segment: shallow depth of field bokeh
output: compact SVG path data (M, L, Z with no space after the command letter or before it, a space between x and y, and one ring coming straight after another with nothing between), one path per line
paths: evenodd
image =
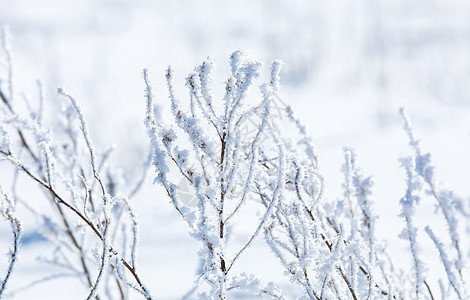
M9 25L14 66L14 87L26 97L36 97L36 79L44 81L46 118L53 121L56 108L65 100L56 96L57 86L65 86L77 96L87 117L94 142L102 150L115 143L114 163L122 168L125 180L140 176L138 169L146 160L148 145L144 124L145 102L142 69L147 66L154 84L156 100L163 110L170 111L164 76L166 65L175 66L177 91L182 99L187 98L184 77L208 55L216 61L216 95L221 99L229 70L228 57L235 49L246 49L250 58L265 62L266 75L272 61L279 58L284 62L279 95L304 121L318 149L322 171L326 178L329 199L342 198L342 148L347 145L355 148L365 173L373 176L375 208L380 217L377 222L378 235L386 239L400 266L406 267L411 258L406 256L407 243L397 237L403 227L398 203L405 191L405 175L398 162L399 156L411 152L398 113L399 107L406 107L424 150L432 153L438 178L468 203L470 173L470 1L379 0L337 1L266 0L210 1L91 0L71 1L0 0L0 25ZM160 299L176 299L190 290L197 267L197 246L160 187L152 185L153 174L151 169L144 187L134 201L134 206L140 221L139 259L143 276L154 295ZM51 267L37 260L37 256L46 256L51 249L36 231L33 222L24 219L25 230L18 264L9 288L15 299L80 299L84 288L72 278L62 278L42 283L22 292L22 287L50 272ZM272 263L276 259L260 240L239 263L264 278L289 286L281 268ZM0 253L7 253L9 239L8 225L2 223L0 230ZM418 223L432 222L435 210L431 202L421 214ZM26 188L18 193L25 199L35 200L36 188ZM0 162L0 178L6 182L10 180L6 162ZM239 228L240 234L252 230L248 221L246 228ZM256 88L249 101L259 101ZM6 259L0 259L0 271L6 264ZM259 258L273 256L266 261Z

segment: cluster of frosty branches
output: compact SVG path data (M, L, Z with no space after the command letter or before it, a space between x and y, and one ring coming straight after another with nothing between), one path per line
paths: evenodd
M407 178L407 188L405 196L401 199L400 203L402 207L402 215L405 220L406 226L401 236L409 241L411 254L413 258L415 278L415 294L416 298L420 298L422 293L421 287L422 283L426 286L429 297L434 298L431 288L424 278L424 267L419 255L417 239L418 229L413 223L414 215L420 199L418 193L426 186L426 194L432 197L437 203L438 210L444 218L450 244L448 247L436 236L429 225L425 227L425 231L432 241L437 249L446 273L448 286L441 282L441 294L445 297L449 297L452 290L459 299L465 299L467 295L463 276L465 264L464 252L462 248L460 235L458 229L458 213L459 201L451 191L442 187L437 181L435 173L435 168L431 161L431 154L427 153L423 154L420 145L419 141L415 136L408 117L404 109L400 108L400 113L404 123L404 129L408 136L410 145L414 153L410 156L401 159L401 163L406 172Z
M320 299L434 299L432 284L428 281L418 243L420 228L415 222L423 188L435 200L447 230L447 236L439 237L429 225L424 230L437 251L445 273L440 283L442 297L468 298L464 280L466 253L459 230L458 215L467 215L460 200L438 184L429 154L423 154L406 115L401 111L414 155L399 160L406 173L407 190L400 202L405 226L400 236L408 242L412 261L411 272L403 272L394 267L385 245L377 234L372 195L373 180L361 170L355 151L348 147L344 148L344 183L340 199L330 200L324 191L324 181L316 149L303 124L288 106L283 113L287 118L283 121L297 130L284 132L284 123L273 115L272 105L279 97L281 62L275 61L271 66L269 80L260 86L261 100L254 104L247 95L261 73L262 63L247 60L243 51L235 51L230 57L231 73L224 84L225 92L221 101L216 100L213 91L214 62L208 58L185 78L190 98L185 102L180 101L176 93L173 68L168 67L166 74L172 118L171 124L162 123L147 69L144 70L146 108L145 123L151 144L152 164L155 168L155 182L162 186L175 209L187 225L191 236L199 242L201 263L193 288L184 297L188 299L226 299L231 296L285 298L280 288L238 268L240 259L257 240L264 240L290 280L302 290L301 298ZM77 99L63 88L57 90L65 108L49 129L43 114L45 97L42 84L38 82L38 98L36 102L18 95L14 87L12 57L7 35L5 30L1 46L6 68L0 69L0 160L12 166L11 194L0 191L0 209L3 217L10 222L13 235L13 247L9 254L10 262L0 285L0 296L4 296L17 256L20 240L21 227L15 212L15 203L34 214L40 232L54 247L52 255L41 260L62 269L63 273L51 274L28 285L65 276L79 278L88 289L87 299L129 299L132 289L148 300L153 298L140 278L137 265L138 221L131 202L144 179L134 187L125 182L109 160L112 150L101 152L94 147L85 117ZM241 244L230 239L232 229L245 221L246 211L255 208L261 213L250 222L252 229ZM39 185L51 207L50 213L37 210L23 186ZM192 189L195 199L191 204L182 197L183 183ZM246 122L255 126L253 135L246 135Z
M65 110L52 130L46 128L42 121L43 98L42 85L39 84L39 105L34 105L26 97L22 103L12 87L11 67L7 68L6 82L0 86L1 108L2 113L0 121L0 156L2 161L7 161L13 166L12 199L2 193L2 214L12 222L12 231L15 236L10 265L2 289L2 293L15 261L19 240L19 224L13 214L12 205L14 199L32 213L39 224L39 231L55 248L51 256L42 258L43 262L54 265L63 271L61 276L74 276L80 279L89 290L86 299L98 299L106 297L110 299L128 299L128 286L145 296L149 300L151 296L138 275L136 263L137 233L137 221L127 194L131 195L118 172L109 162L110 150L101 155L95 150L89 134L85 118L77 100L69 93L62 88L58 89L58 94L65 99ZM20 183L25 184L36 183L44 192L44 199L50 203L52 209L50 213L40 212L21 190L16 186ZM7 43L3 40L3 50L8 52L9 48ZM7 65L11 64L11 56L7 56ZM25 113L19 113L23 107L27 108ZM24 176L30 180L25 182Z
M243 52L235 51L230 58L232 73L225 83L225 94L220 112L215 107L211 89L213 63L209 58L186 77L189 90L189 111L184 110L175 93L172 68L168 67L167 79L172 112L176 126L164 126L155 116L154 98L148 76L148 71L144 69L144 79L146 84L147 116L145 121L154 150L154 164L157 175L155 181L163 186L176 209L190 227L192 236L201 242L200 255L204 262L196 282L196 290L203 281L210 287L210 291L198 294L214 298L226 299L228 292L234 289L229 280L233 266L242 254L259 235L263 235L268 245L284 267L291 280L304 288L306 296L315 299L373 298L377 295L390 295L390 287L395 279L389 272L390 267L385 256L380 255L374 234L375 219L369 198L372 183L370 178L363 176L357 166L354 152L350 149L345 149L346 201L350 209L344 213L351 225L344 225L341 211L325 200L323 190L323 178L319 169L316 151L301 121L296 118L290 106L285 110L289 121L298 128L298 139L294 141L283 134L278 122L270 116L270 104L275 99L279 86L280 61L273 62L270 80L261 86L262 99L258 110L245 102L247 89L260 72L260 63L245 61ZM228 258L226 249L229 245L226 236L227 228L234 225L240 212L249 198L256 200L264 210L254 230L243 247L235 252L234 258ZM172 163L193 188L198 200L197 210L186 207L179 197L178 186L170 180L169 174L172 167ZM249 139L242 136L240 125L258 111L257 132ZM179 132L192 142L182 150L183 143L178 143ZM242 186L241 193L232 193L237 186ZM347 236L345 231L348 226L352 234ZM237 283L236 289L247 288Z
M357 164L355 152L349 148L344 148L345 162L343 169L345 176L344 199L336 205L327 200L323 192L323 178L318 167L310 157L315 152L308 143L303 149L298 147L298 143L289 143L285 140L284 144L295 146L286 149L286 160L290 163L284 168L286 184L273 221L267 229L265 237L268 244L286 270L286 274L295 282L304 287L306 296L313 299L374 299L379 296L396 297L390 290L390 286L396 286L396 281L387 258L376 241L375 230L375 217L370 198L372 179L363 175ZM263 198L269 197L272 190L269 185L260 186L259 191ZM306 140L304 127L299 125L300 141ZM297 124L301 124L290 111L291 118Z
M185 110L175 93L173 69L169 67L166 73L171 109L175 125L166 127L156 119L154 100L147 70L143 70L146 87L147 113L145 121L154 151L154 161L157 175L155 181L163 186L176 209L189 226L192 236L202 244L199 254L203 261L200 274L196 280L194 292L199 291L199 297L226 299L228 293L242 289L258 294L266 294L276 298L281 297L280 293L272 284L269 288L263 288L248 274L232 275L233 267L237 260L263 230L274 211L281 194L277 193L271 202L266 204L265 210L252 234L248 237L243 247L232 252L237 253L231 257L227 256L227 234L237 221L237 217L249 199L256 197L256 185L266 165L266 157L260 142L264 135L273 133L269 123L269 103L272 99L269 91L277 89L280 63L273 64L271 82L265 85L265 97L261 106L261 121L252 139L245 139L239 127L244 121L255 113L255 108L247 103L247 91L260 73L261 63L246 60L242 51L235 51L230 58L231 74L225 83L225 92L222 109L218 110L213 102L212 85L213 60L207 59L185 79L189 90L189 110ZM178 185L169 180L170 162L194 190L197 198L197 209L190 209L183 204L179 196ZM278 171L278 178L274 184L279 186L279 193L284 185L283 173ZM283 164L283 147L280 143L276 149L281 164ZM191 143L187 147L177 139L179 132ZM243 189L239 194L234 191L239 188ZM203 288L205 282L210 289Z
M247 289L253 280L246 278L233 285L232 267L248 247L261 235L284 268L286 276L304 289L304 296L314 299L406 299L412 297L433 297L430 286L425 280L424 265L420 258L416 240L417 230L413 218L419 198L416 194L421 188L420 182L424 181L437 201L445 217L456 256L454 261L429 227L425 229L436 246L447 273L449 284L460 298L464 295L462 274L463 260L450 192L439 188L434 178L428 155L422 155L407 121L405 126L416 154L414 158L401 159L401 163L407 172L408 189L401 202L406 226L401 236L408 240L413 261L413 284L402 284L408 277L394 267L385 245L375 233L375 215L371 197L373 181L362 173L354 149L344 148L344 197L338 201L328 200L324 193L324 180L319 167L316 150L304 126L290 107L286 108L287 121L297 128L298 135L284 134L278 120L271 115L271 103L277 98L281 62L272 63L270 81L260 86L262 98L257 107L246 102L246 92L260 71L260 64L245 60L243 52L237 51L230 56L231 74L225 83L225 94L221 107L214 100L211 86L213 62L208 58L186 78L189 91L188 110L181 104L176 95L173 80L173 69L169 67L166 74L174 124L167 126L157 119L148 71L144 69L144 78L146 86L147 114L145 122L152 142L156 181L163 186L176 209L189 226L192 236L201 242L200 256L204 262L191 293L200 290L199 297L226 299L230 290ZM256 200L263 210L254 230L241 249L231 252L236 253L232 259L226 256L231 245L226 234L249 199ZM194 189L197 200L197 208L191 209L180 197L179 186L170 179L171 170L177 171ZM246 120L252 121L253 114L258 115L255 134L247 138L240 129ZM270 292L272 297L281 297L279 292ZM255 293L262 293L263 289L257 286ZM208 289L204 290L201 284L206 282ZM184 145L184 140L190 140L190 145ZM429 292L423 293L423 283ZM239 186L242 192L235 193Z

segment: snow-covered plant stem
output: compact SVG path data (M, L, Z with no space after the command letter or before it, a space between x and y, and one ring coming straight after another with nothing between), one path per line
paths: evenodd
M429 226L426 226L425 230L428 235L432 240L437 249L438 249L441 260L445 268L446 273L448 277L449 282L452 287L457 295L459 299L464 299L465 295L463 288L462 283L460 279L453 270L454 268L448 257L443 244L435 235Z
M13 235L13 245L9 253L9 264L5 275L3 279L0 279L0 300L5 298L7 284L12 274L14 266L16 264L20 241L21 233L21 224L15 213L15 205L14 201L11 197L4 193L0 185L0 212L5 219L10 223L11 227L11 231Z
M345 181L345 187L348 199L354 196L356 200L355 203L350 206L351 213L355 214L353 207L358 207L361 212L357 214L359 219L350 227L357 229L360 233L364 242L368 248L368 255L363 266L358 267L366 268L369 285L367 295L367 299L373 299L375 292L373 267L376 263L376 250L375 221L376 217L373 211L371 200L369 198L371 194L371 190L373 183L371 177L364 177L357 163L356 152L351 148L348 147L344 148L345 160L344 171L346 176ZM351 217L351 221L357 218Z
M7 72L7 85L8 95L6 95L0 90L0 97L5 101L8 97L13 102L14 92L13 94L14 89L13 82L13 70L12 55L10 41L10 34L8 26L4 25L1 29L1 34L0 39L2 50L4 51L6 58Z
M420 189L419 181L417 181L413 175L414 164L411 158L401 158L401 166L406 170L407 184L407 188L405 196L399 201L402 208L401 216L405 219L405 228L401 234L401 237L409 241L410 251L412 256L414 269L414 275L415 282L414 286L416 299L419 299L424 278L424 269L423 264L419 257L417 239L417 228L415 227L413 219L417 203L419 203L419 197L414 193Z

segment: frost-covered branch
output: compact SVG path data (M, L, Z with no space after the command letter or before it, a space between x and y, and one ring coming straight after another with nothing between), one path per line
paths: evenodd
M12 274L14 266L16 264L20 241L22 229L21 223L16 215L15 210L15 205L14 201L11 197L4 193L2 188L0 185L0 212L4 219L5 219L9 222L11 227L11 231L13 235L13 243L8 255L9 259L9 263L4 278L0 280L0 298L2 299L5 297L6 293L7 284Z
M401 216L405 219L406 226L400 236L402 238L408 240L411 254L413 260L415 285L414 283L416 299L419 299L421 291L421 287L424 281L424 267L419 255L417 240L417 229L414 223L414 217L416 206L419 202L420 198L415 193L421 189L420 183L413 175L413 171L414 167L413 162L410 158L402 158L401 163L402 167L405 169L407 178L407 188L405 196L399 201L402 208Z
M425 230L428 235L432 240L439 252L440 257L443 264L450 283L452 287L456 293L459 299L465 299L466 293L463 286L463 283L457 274L453 271L454 267L448 257L443 244L435 235L429 226L426 226Z
M6 59L7 71L7 83L8 95L6 95L0 90L0 96L5 103L11 108L12 104L9 102L10 101L13 101L14 96L13 75L13 68L12 55L10 41L11 38L8 26L4 25L1 29L1 47L5 54ZM6 98L10 98L7 102Z

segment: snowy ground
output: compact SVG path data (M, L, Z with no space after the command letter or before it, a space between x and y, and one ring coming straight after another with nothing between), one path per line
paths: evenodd
M330 200L341 197L343 146L348 145L356 148L365 172L374 176L376 210L379 214L378 231L388 242L400 265L406 266L410 258L406 256L406 243L396 238L403 225L399 215L398 202L405 189L404 171L398 167L398 157L410 151L398 114L399 107L406 106L424 150L432 153L439 177L469 202L468 183L470 179L470 54L470 4L465 1L333 1L269 0L259 1L240 0L231 2L201 1L88 0L69 2L54 0L0 0L0 25L9 24L12 35L16 88L35 96L35 79L42 78L46 85L48 118L54 118L53 107L62 105L54 93L57 86L65 86L78 97L90 122L93 138L99 149L116 143L116 163L123 167L128 178L138 176L135 166L145 161L147 141L143 124L144 110L142 67L149 67L157 98L164 107L168 104L163 71L169 63L176 67L179 94L185 97L184 78L206 55L217 61L217 82L221 96L228 69L227 58L234 49L248 49L250 57L264 62L266 72L272 59L279 58L285 62L280 96L306 123L318 149ZM143 277L153 294L160 299L177 299L190 289L197 266L197 245L187 234L185 226L158 187L152 185L151 173L134 203L140 222L141 233L139 259ZM50 267L36 261L37 255L45 255L50 249L25 220L26 230L19 262L9 290L13 292L30 282L46 275ZM75 279L61 278L18 292L13 299L82 299L85 291ZM276 281L295 294L272 255L261 241L240 262L240 266L259 274L266 281ZM1 226L0 251L5 253L9 237L7 227ZM433 206L424 208L420 222L434 220ZM242 243L243 232L252 231L248 221L233 241ZM34 190L23 193L25 198L34 197ZM1 260L0 270L7 263ZM0 172L1 179L8 176ZM6 163L0 163L1 171Z

